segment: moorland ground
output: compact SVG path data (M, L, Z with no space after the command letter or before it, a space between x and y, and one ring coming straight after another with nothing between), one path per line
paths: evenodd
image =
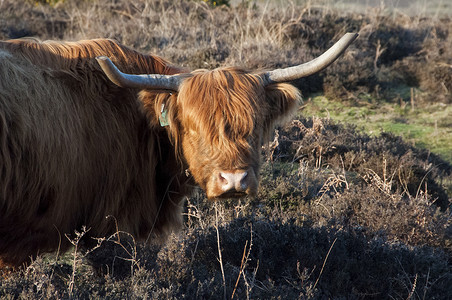
M341 59L320 74L293 83L303 92L304 102L288 126L277 128L271 142L264 147L260 191L256 198L210 203L199 190L184 203L185 225L163 245L146 245L136 242L124 232L107 238L101 246L89 254L91 261L105 263L105 258L113 258L101 274L86 262L85 254L75 248L65 255L42 255L27 268L0 280L0 299L73 298L234 299L450 299L452 295L452 226L450 201L452 196L452 21L445 13L436 14L430 10L407 14L387 6L367 6L365 10L342 10L327 2L201 1L138 0L76 1L24 1L2 0L0 4L0 39L35 36L40 39L76 40L100 37L113 38L140 51L158 54L178 65L193 69L237 65L252 69L276 68L295 64L315 58L347 31L359 32L360 36Z

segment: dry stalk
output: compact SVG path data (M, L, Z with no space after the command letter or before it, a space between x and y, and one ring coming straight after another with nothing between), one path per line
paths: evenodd
M321 195L319 199L317 200L317 204L320 202L325 194L332 189L333 189L335 193L338 193L338 188L344 186L345 186L345 189L349 189L349 185L346 177L345 174L338 174L332 173L334 174L327 178L327 179L318 193L319 194Z
M325 194L332 189L333 189L336 194L338 193L338 188L343 186L344 185L346 189L350 188L345 175L345 169L343 174L337 174L333 173L333 175L329 176L318 193L321 196L315 201L315 205L319 205L322 206L329 216L331 219L332 215L331 213L328 209L322 202L322 200Z
M111 273L114 274L115 259L118 259L130 262L131 274L132 276L135 267L140 267L138 263L137 255L136 242L134 237L130 233L118 230L107 238L96 238L98 244L94 247L88 251L87 251L85 255L90 253L95 250L101 247L102 243L106 241L111 242L120 247L125 252L128 257L114 256L113 261ZM130 244L126 239L123 241L128 243L124 244L121 240L119 235L123 234L131 238L132 242Z
M246 241L244 248L242 257L241 261L241 265L239 270L239 274L236 281L231 298L232 299L234 298L235 292L237 288L244 266L244 264L246 253L246 252L248 241Z
M105 237L99 238L92 238L97 240L97 245L85 252L85 256L89 254L95 250L101 247L103 242L107 241L108 242L112 242L120 247L125 252L128 257L115 256L113 259L113 263L111 273L114 274L114 263L117 258L122 260L131 262L131 275L133 275L134 267L139 267L137 256L136 241L133 235L127 232L119 230L119 226L115 217L110 215L106 218L113 218L114 222L115 222L116 232L106 238ZM133 241L130 243L125 239L121 242L121 233L127 236ZM123 244L127 242L127 245Z
M328 252L325 258L321 269L318 277L316 280L316 281L313 287L313 290L315 290L315 288L318 282L319 281L322 274L328 258L331 251L334 245L337 240L337 238L335 238L335 239L330 247Z
M245 251L247 250L248 240L246 241L243 252L240 269L239 270L239 274L237 279L235 285L231 298L231 300L234 298L234 295L238 285L241 276L243 276L244 281L246 286L247 286L247 298L249 298L249 285L246 279L245 275L244 270L249 260L249 257L253 243L252 234L252 229L251 227L251 231L250 244L248 250L249 251Z
M374 68L374 72L377 72L378 70L378 62L379 58L386 49L381 46L381 43L379 39L378 39L375 52L375 56L373 64Z
M368 173L362 177L368 183L372 184L377 187L377 188L388 196L395 200L396 196L391 192L393 183L393 180L396 173L396 171L394 171L388 178L387 169L387 162L385 158L384 157L383 164L383 178L380 177L375 171L371 169L367 169Z
M69 297L72 298L74 285L75 283L75 275L77 266L78 256L78 247L80 242L83 237L90 229L88 229L84 226L82 226L82 230L81 232L75 231L75 237L76 238L72 239L66 234L65 235L66 237L69 241L74 247L73 257L73 261L72 272L71 277L69 283Z
M52 272L50 276L50 280L52 280L55 271L55 267L58 261L60 253L61 247L61 234L57 227L54 224L54 228L57 230L58 234L59 240L57 251L55 258L55 261L53 265Z
M222 254L221 249L219 232L218 227L218 214L217 203L216 201L214 206L215 208L215 226L217 238L217 244L219 257L218 260L219 261L222 275L224 291L224 299L226 300L227 298L227 294L226 283L225 279L223 263L222 258Z
M411 112L413 112L415 108L415 99L416 97L415 90L414 88L410 88L410 100L411 108Z
M205 227L205 222L203 222L202 214L198 206L193 203L189 197L187 197L187 213L183 213L184 216L187 216L187 226L190 228L194 227L194 225L197 219L198 223L202 230L204 230L206 226Z
M418 274L416 274L414 280L414 284L413 282L412 288L407 298L407 300L411 299L412 298L416 288L417 282Z

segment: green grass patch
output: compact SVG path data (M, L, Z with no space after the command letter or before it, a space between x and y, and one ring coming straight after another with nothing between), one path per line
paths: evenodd
M428 107L412 108L404 103L400 104L378 102L370 100L350 102L342 102L330 100L323 96L316 96L306 101L302 109L302 115L309 116L327 117L337 121L354 124L359 128L371 135L378 135L382 132L390 132L403 137L407 141L418 147L427 149L452 163L452 107L442 104L430 104Z

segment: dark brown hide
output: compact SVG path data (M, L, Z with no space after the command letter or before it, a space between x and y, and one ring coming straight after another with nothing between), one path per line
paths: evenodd
M6 263L18 266L39 253L58 250L59 244L62 252L69 246L65 233L71 235L83 225L90 229L89 236L102 236L113 233L116 221L120 229L130 232L138 238L145 239L150 235L162 235L180 223L180 201L187 192L182 185L185 178L179 171L172 147L165 132L151 127L142 112L134 90L118 88L106 79L94 58L99 55L107 55L132 73L154 72L172 74L180 71L159 58L140 54L109 40L84 41L77 43L41 43L30 40L0 42L0 258Z

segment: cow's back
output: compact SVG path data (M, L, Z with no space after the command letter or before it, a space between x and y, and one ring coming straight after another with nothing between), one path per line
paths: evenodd
M68 243L64 234L70 234L84 224L89 228L91 235L98 236L110 233L119 225L122 229L137 235L149 232L154 225L157 212L160 204L156 196L155 175L157 162L155 154L155 137L136 100L136 91L116 87L107 81L99 70L93 58L98 55L116 55L120 48L110 50L115 43L104 40L107 50L115 53L104 53L101 46L88 49L90 45L78 45L79 50L72 50L72 57L65 57L64 49L54 49L60 44L50 45L49 49L39 49L39 44L34 41L16 42L10 45L0 44L0 256L3 260L15 264L20 263L38 251L54 251L61 242L63 249ZM125 57L119 55L117 62L125 61ZM63 45L65 49L71 50L68 45Z

